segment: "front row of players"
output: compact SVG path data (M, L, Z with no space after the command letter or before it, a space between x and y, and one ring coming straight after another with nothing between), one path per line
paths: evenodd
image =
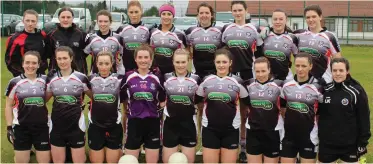
M370 135L369 110L367 96L361 85L349 75L349 62L343 58L336 58L331 61L332 75L334 81L326 86L320 86L315 78L310 73L312 66L312 59L309 54L299 53L294 60L296 73L293 80L284 81L273 79L270 70L270 62L262 56L254 61L255 78L244 82L238 77L231 74L232 57L227 49L216 50L214 61L217 73L206 76L203 81L195 74L188 72L190 57L188 51L177 49L173 57L174 72L162 76L157 68L151 67L154 55L151 47L142 44L135 52L134 56L138 69L127 72L125 76L110 72L114 61L110 53L100 52L97 56L96 64L99 72L88 77L74 70L73 53L70 48L62 46L56 49L56 58L58 69L45 76L35 73L40 63L40 55L34 51L27 52L23 57L24 73L12 79L8 84L5 114L7 126L7 135L15 150L15 162L29 162L31 145L35 147L38 162L47 163L52 158L53 162L65 162L65 147L70 145L73 162L86 162L85 149L85 120L81 106L83 102L81 94L85 93L91 99L88 116L89 121L88 134L89 156L91 162L100 162L117 163L121 155L123 129L128 130L125 145L125 153L138 158L141 144L145 147L147 163L157 163L161 139L163 143L163 161L167 163L170 156L177 151L179 145L190 163L194 162L197 131L195 113L195 104L202 111L202 133L203 161L207 163L229 162L235 164L239 145L240 109L249 113L246 122L246 150L249 163L269 162L274 163L280 161L286 163L294 163L298 153L302 162L316 162L316 153L319 148L318 161L323 162L332 162L340 159L346 162L355 162L365 153ZM54 96L51 118L48 128L48 112L45 103ZM163 138L160 133L160 121L163 108L165 118L163 122ZM244 104L249 108L239 108L239 102ZM126 110L122 113L120 107L121 102Z

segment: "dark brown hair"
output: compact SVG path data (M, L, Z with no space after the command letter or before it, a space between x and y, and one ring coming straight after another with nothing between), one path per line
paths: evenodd
M311 6L307 6L304 10L304 15L306 15L306 12L311 11L315 11L318 15L319 16L323 15L322 14L322 10L319 5L309 5Z
M233 5L237 4L241 4L244 8L246 11L247 9L247 5L245 1L241 1L233 0L231 3L231 10L233 6Z
M30 50L32 51L27 51L22 57L22 61L24 61L25 57L29 55L34 56L38 58L38 65L41 61L41 57L39 52L35 51Z
M205 7L209 8L210 12L212 16L211 18L211 22L214 22L215 20L215 12L212 6L205 2L202 2L197 8L197 14L199 14L199 11L201 7Z
M67 11L69 11L72 15L73 18L74 16L74 14L71 8L69 7L64 7L60 9L58 13L58 18L60 16L62 12Z
M313 63L312 55L306 52L302 52L298 53L295 57L294 61L298 58L306 58L311 66Z
M269 60L265 57L260 57L256 59L255 58L254 65L260 63L266 63L267 64L267 68L270 70L271 70L271 66Z
M350 66L349 62L346 58L342 57L340 58L333 58L330 63L330 68L332 68L333 64L336 63L344 63L346 68L346 71L349 71L350 70Z
M69 56L69 57L73 59L71 63L71 67L72 69L77 70L77 66L74 59L74 53L72 49L70 47L66 46L61 46L57 48L56 47L55 54L57 54L57 52L67 52ZM57 68L59 69L58 66Z
M28 10L25 10L23 14L23 18L24 18L26 14L35 15L38 20L38 14L35 10L31 9L26 9Z
M274 13L275 12L280 12L284 13L286 20L288 17L288 16L286 12L282 9L276 9L272 12ZM291 28L286 25L288 24L285 24L285 31L292 33L293 31Z
M98 17L101 15L107 16L108 17L110 22L112 22L112 17L111 13L107 10L101 10L96 14L96 18L98 22Z
M152 48L147 44L142 44L137 48L136 49L134 53L134 56L135 60L139 51L145 51L149 52L151 59L154 59L154 53Z

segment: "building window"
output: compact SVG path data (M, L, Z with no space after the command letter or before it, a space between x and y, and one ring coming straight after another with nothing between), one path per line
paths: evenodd
M293 30L298 30L299 28L298 27L298 23L293 23Z
M349 25L349 32L363 32L363 20L350 20Z
M363 31L366 32L373 32L373 20L365 20L364 22L364 26Z
M335 19L325 19L324 23L326 23L324 25L328 30L329 31L335 32Z

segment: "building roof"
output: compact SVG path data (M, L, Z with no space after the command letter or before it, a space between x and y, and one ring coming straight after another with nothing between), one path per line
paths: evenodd
M314 1L316 0L308 1L286 1L282 0L272 1L258 1L256 0L246 1L248 8L248 12L252 15L259 15L271 15L273 11L278 8L285 10L289 16L303 16L303 12L304 6L306 6L314 4L318 4L323 10L323 17L331 17L335 16L348 17L348 1ZM373 1L360 1L350 0L350 17L373 17ZM215 1L205 1L209 4L214 8L216 7L215 11L231 11L230 5L231 1L229 0L217 0ZM189 0L189 3L186 15L193 16L197 14L197 8L201 1Z

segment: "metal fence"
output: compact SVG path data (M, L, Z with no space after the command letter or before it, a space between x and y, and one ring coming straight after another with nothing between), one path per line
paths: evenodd
M247 1L248 11L253 19L258 18L266 20L270 25L272 24L271 17L273 11L278 8L285 10L288 16L288 24L293 30L307 28L307 24L303 14L304 8L309 5L314 4L318 4L323 10L323 17L322 24L330 31L334 32L339 39L344 40L348 43L352 40L373 41L373 13L371 10L373 7L373 1ZM39 20L41 28L45 28L48 23L54 22L58 22L56 11L59 8L67 6L77 8L74 18L74 22L79 24L83 29L90 30L94 25L95 16L98 11L105 8L112 11L126 12L128 0L123 1L111 0L102 1L80 0L53 1L41 0L39 1L1 1L1 20L2 34L12 33L16 30L16 27L22 20L21 16L26 9L34 9L41 14ZM151 16L159 16L154 12L150 12L152 7L158 9L163 3L173 3L176 11L176 16L196 16L197 10L197 6L203 2L195 0L140 0L144 12L153 13ZM219 13L224 12L229 13L231 9L231 1L217 0L209 0L208 3ZM81 16L87 16L84 20ZM10 16L6 14L16 14Z

